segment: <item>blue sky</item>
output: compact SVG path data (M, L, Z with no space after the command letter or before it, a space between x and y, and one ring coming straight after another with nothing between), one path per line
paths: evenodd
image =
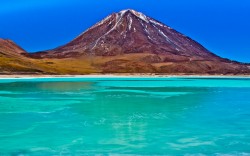
M159 0L0 0L0 38L8 38L13 40L29 52L39 51L53 48L67 43L89 27L113 12L118 12L121 10L130 8L139 11L168 25L180 32L194 39L216 54L224 57L239 61L250 62L250 0Z

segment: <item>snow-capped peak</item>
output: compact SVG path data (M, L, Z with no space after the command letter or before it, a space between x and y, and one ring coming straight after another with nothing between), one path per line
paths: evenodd
M136 16L142 20L148 23L149 23L149 21L147 17L147 16L140 12L138 12L132 9L125 9L127 10L123 10L118 13L122 16L127 12L129 12Z

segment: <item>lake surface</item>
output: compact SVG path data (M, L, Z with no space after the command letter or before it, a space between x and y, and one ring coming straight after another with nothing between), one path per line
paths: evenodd
M39 78L35 79L0 79L0 155L29 155L33 156L48 155L118 155L122 154L133 155L250 155L250 78Z

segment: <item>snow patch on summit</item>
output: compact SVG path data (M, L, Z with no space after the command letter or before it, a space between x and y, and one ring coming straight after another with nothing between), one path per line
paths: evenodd
M132 9L126 9L128 10L123 10L119 12L119 14L123 14L122 15L126 13L126 12L130 12L142 20L148 23L149 23L149 21L147 17L147 16L140 12L138 12Z
M99 22L95 25L93 26L95 27L99 26L103 24L109 19L110 19L112 15L109 15L109 16L105 18L101 21Z
M146 15L142 14L141 12L137 12L133 10L131 10L132 13L144 21L148 23L149 23L148 18L147 19Z
M129 15L129 30L131 30L133 20Z
M156 25L160 25L158 26L164 27L164 25L154 20L150 20L150 22Z

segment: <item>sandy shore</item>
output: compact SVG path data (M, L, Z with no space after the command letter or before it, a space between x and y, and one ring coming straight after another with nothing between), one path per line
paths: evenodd
M31 75L0 75L0 79L17 78L70 78L68 77L73 78L128 78L132 77L136 78L139 77L148 78L146 77L151 78L155 77L156 78L160 78L182 77L196 77L220 78L231 78L235 77L240 78L238 77L246 78L250 78L250 75L165 75L147 74L104 74L78 75L35 75L29 74Z

